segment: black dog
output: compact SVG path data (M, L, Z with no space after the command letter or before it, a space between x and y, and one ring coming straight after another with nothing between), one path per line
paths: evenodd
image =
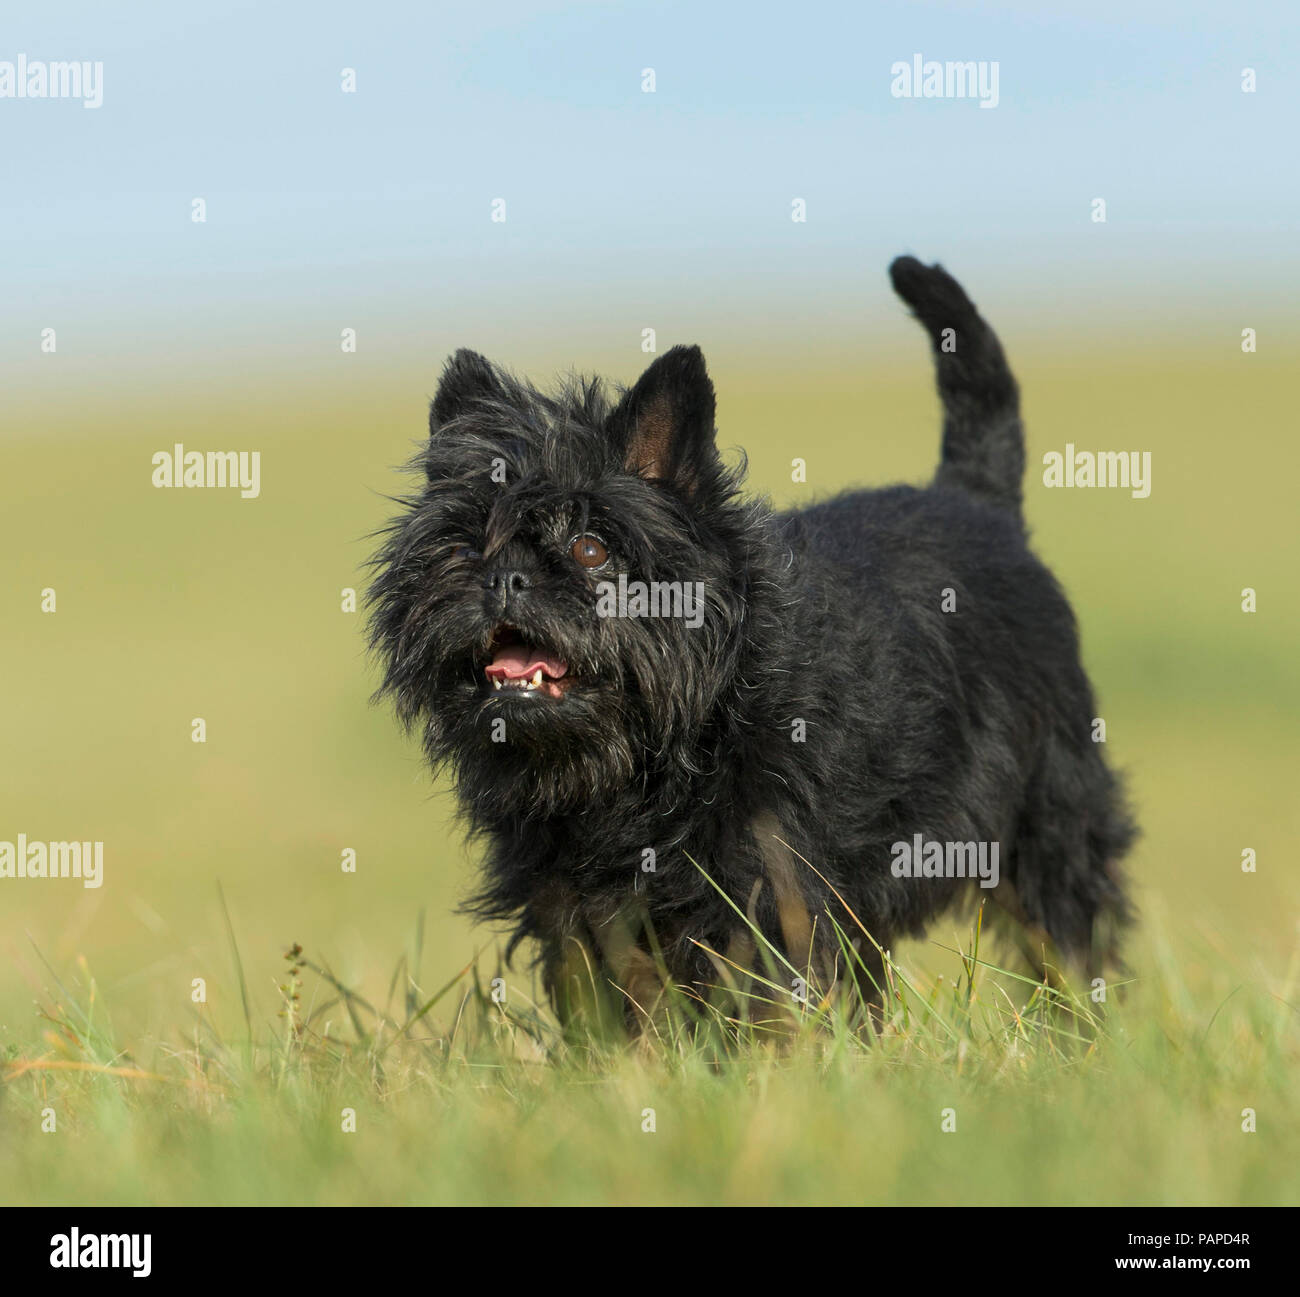
M1020 510L1024 452L1017 388L996 337L949 274L905 256L891 265L893 285L932 337L944 412L942 460L931 486L849 492L812 507L779 515L739 493L744 469L723 466L715 446L714 393L698 348L674 347L613 403L598 380L576 381L549 397L462 349L447 365L431 409L429 442L416 463L424 478L374 561L372 637L386 668L383 686L406 725L421 723L430 762L451 768L471 831L486 838L486 883L468 908L513 926L511 947L535 937L546 987L563 1011L576 978L616 984L644 1012L662 977L699 989L770 943L793 967L829 978L880 974L879 952L983 885L1030 933L1029 943L1094 970L1126 911L1118 865L1135 833L1093 733L1094 706L1066 596L1028 547Z

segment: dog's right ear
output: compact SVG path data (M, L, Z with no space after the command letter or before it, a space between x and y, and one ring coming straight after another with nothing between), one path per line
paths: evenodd
M500 378L490 362L481 355L471 350L462 348L449 359L444 368L437 392L432 402L430 412L430 435L436 435L443 426L460 415L468 404L475 400L498 395L502 392Z
M695 489L718 459L715 443L715 396L702 353L697 346L676 346L654 361L622 399L608 418L608 431L629 470L649 480L671 483L689 493Z

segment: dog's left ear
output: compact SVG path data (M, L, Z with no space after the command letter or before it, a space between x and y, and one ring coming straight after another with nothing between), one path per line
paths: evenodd
M500 377L490 362L480 354L462 347L449 359L444 367L437 391L430 408L430 434L435 437L443 426L462 414L473 401L502 395L502 385Z
M671 483L691 492L718 458L715 443L715 393L698 346L676 346L652 363L633 387L627 391L607 421L607 432L621 452L627 469L646 478Z

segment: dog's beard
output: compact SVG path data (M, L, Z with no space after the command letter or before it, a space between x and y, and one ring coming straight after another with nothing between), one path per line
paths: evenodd
M586 705L586 716L565 718L562 735L558 723L529 717L527 738L518 733L513 740L495 744L482 742L482 725L471 721L472 729L437 717L431 718L426 733L426 750L434 763L444 759L453 772L457 790L469 818L476 823L487 824L516 819L579 813L604 806L637 778L637 747L625 732L601 723L600 709Z
M571 661L572 652L549 647L552 642L507 628L493 635L507 647L472 654L453 695L442 695L430 711L424 742L431 761L450 765L470 817L489 820L525 813L541 815L577 811L606 800L635 778L640 706L626 694L620 675L608 662L595 672L590 659ZM510 659L529 665L536 659L558 660L569 669L557 679L539 667L521 684L496 672ZM541 683L530 685L540 671Z
M576 620L537 609L495 624L471 606L442 608L435 619L441 625L424 646L425 669L414 669L426 687L406 695L425 718L424 745L432 765L450 767L470 818L485 823L508 817L577 813L602 806L664 762L671 749L698 731L719 682L716 667L709 682L702 647L681 639L693 632L674 625L597 618L590 609Z

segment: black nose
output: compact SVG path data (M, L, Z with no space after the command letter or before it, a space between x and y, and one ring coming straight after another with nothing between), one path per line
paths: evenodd
M508 598L532 586L532 578L522 571L511 569L493 571L485 578L484 589L499 593Z

